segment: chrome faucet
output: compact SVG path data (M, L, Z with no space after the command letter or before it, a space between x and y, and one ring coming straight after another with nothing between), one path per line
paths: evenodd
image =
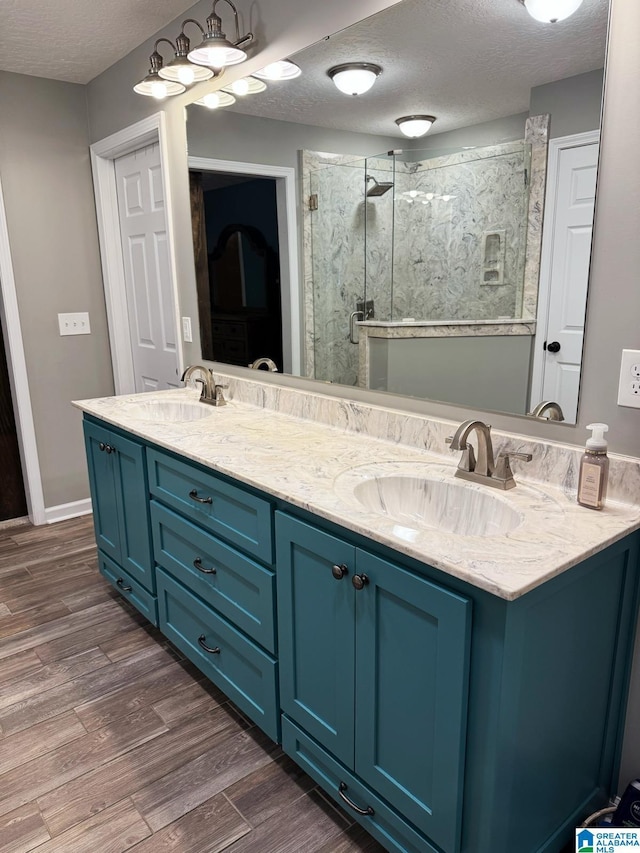
M270 358L266 357L262 357L255 360L247 366L254 369L258 369L263 366L267 367L269 371L274 372L279 372L276 363Z
M531 461L532 455L528 453L512 452L503 452L499 453L494 463L494 457L490 426L478 420L469 420L464 422L459 426L454 435L446 439L452 450L459 450L463 452L455 476L503 490L514 488L516 484L510 465L510 459L516 458L525 461ZM466 442L471 432L475 432L477 437L477 462L472 446Z
M564 421L564 414L559 404L554 401L541 401L530 413L529 411L528 416L542 419L546 419L556 421Z
M191 380L195 373L200 373L201 375L193 380L202 384L202 389L200 397L200 402L206 403L212 405L222 405L226 402L222 397L223 403L217 402L217 393L216 389L220 386L214 386L213 377L209 369L201 365L191 365L186 368L182 375L181 380L186 383Z

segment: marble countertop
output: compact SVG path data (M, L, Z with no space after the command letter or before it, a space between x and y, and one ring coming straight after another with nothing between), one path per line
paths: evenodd
M198 390L181 389L74 402L80 410L273 496L383 544L504 599L513 600L640 527L640 506L610 501L601 513L578 506L574 496L550 485L523 481L516 470L517 487L507 492L465 482L465 488L487 492L498 501L507 502L523 521L506 535L469 536L391 518L366 508L353 498L353 488L377 473L397 475L425 472L439 480L453 479L459 454L437 454L233 400L198 420L175 423L136 417L140 401L160 400L198 403Z

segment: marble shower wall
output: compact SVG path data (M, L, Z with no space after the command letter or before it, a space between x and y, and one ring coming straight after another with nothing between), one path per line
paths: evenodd
M392 320L412 317L418 320L482 320L519 317L525 261L528 193L524 174L529 175L528 148L524 143L510 143L433 159L419 163L397 163L395 177L395 201ZM483 281L485 266L485 238L492 233L500 244L498 261L501 268L501 283L488 284Z

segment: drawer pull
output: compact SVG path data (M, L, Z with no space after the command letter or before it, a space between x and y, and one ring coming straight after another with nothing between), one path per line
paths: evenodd
M202 559L198 557L193 562L194 567L199 571L205 574L210 574L208 575L216 574L217 572L216 568L212 568L208 569L203 567L202 563Z
M344 564L339 565L332 565L332 573L333 577L337 580L343 579L348 572L348 567Z
M117 586L122 590L126 592L132 591L132 587L130 586L125 586L124 583L124 579L119 577L116 581Z
M212 504L212 497L202 498L198 496L197 490L194 489L189 492L189 497L193 500L199 503L204 504Z
M363 809L358 806L354 803L346 796L345 792L347 789L346 783L340 781L338 792L341 799L353 810L358 814L364 816L373 816L375 813L373 808L369 806Z
M201 635L198 639L198 643L203 650L211 654L219 654L221 650L220 651L220 647L210 647L206 645L205 639L205 635Z
M363 573L364 574L355 574L352 578L352 584L356 590L361 590L369 583L369 579L367 575Z

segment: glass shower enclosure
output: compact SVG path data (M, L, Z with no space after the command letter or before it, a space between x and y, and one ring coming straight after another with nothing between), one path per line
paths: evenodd
M318 204L311 216L311 236L313 324L312 345L315 378L347 385L359 384L358 321L397 323L412 321L423 323L500 320L521 318L526 248L530 146L522 141L469 149L446 150L426 149L396 152L329 165L311 172L309 184Z

